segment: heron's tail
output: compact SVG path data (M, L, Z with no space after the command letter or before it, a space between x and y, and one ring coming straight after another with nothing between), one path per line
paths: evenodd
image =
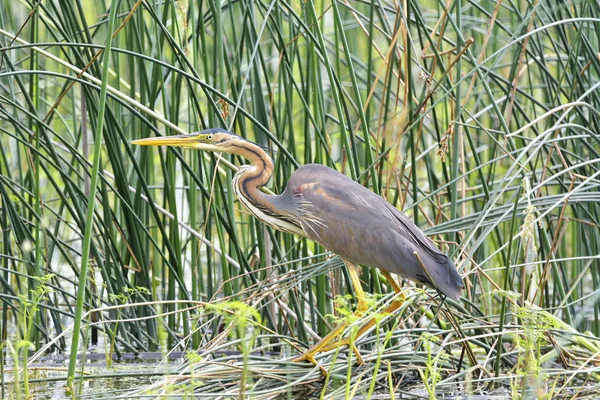
M425 268L432 286L451 299L458 301L461 295L461 290L464 286L463 281L454 264L450 258L446 256L446 263L437 262L433 268L426 267L433 264L425 262L421 265Z

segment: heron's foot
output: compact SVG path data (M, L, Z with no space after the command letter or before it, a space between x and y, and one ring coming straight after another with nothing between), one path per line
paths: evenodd
M298 362L307 361L320 368L324 376L328 375L327 371L319 364L315 358L316 355L325 351L329 351L344 345L348 345L350 342L347 338L339 340L335 340L344 330L347 326L347 323L342 323L335 328L318 342L307 350L302 354L292 359L293 362ZM364 361L357 348L353 344L353 350L356 356L359 365L363 365Z
M342 339L328 344L321 349L320 352L327 352L341 347L350 345L350 337L346 337ZM357 347L352 342L352 349L356 357L357 363L359 365L364 365L364 360L361 355Z
M339 340L333 343L330 343L322 348L321 352L327 352L335 349L339 347L340 348L344 346L348 346L350 344L350 340L349 336ZM361 356L360 355L355 345L353 343L353 349L355 353L359 356Z
M315 355L326 352L349 345L350 342L349 338L345 338L335 341L332 339L339 335L337 327L336 329L316 344L299 356L292 359L293 362L299 362L306 361L311 362L314 366L320 365L315 358ZM364 361L357 347L352 343L352 348L358 364L363 366ZM345 328L345 325L338 328Z
M319 367L323 376L325 377L329 376L327 371L322 365L318 363L314 356L316 353L311 352L311 350L309 349L301 355L296 357L292 359L292 362L298 362L307 361L314 365Z
M352 345L353 351L355 355L357 360L357 364L360 366L364 365L364 361L357 347L353 344ZM345 338L344 341L345 341L349 338Z
M372 327L375 323L375 319L373 318L367 322L363 325L359 329L354 336L354 340L352 342L353 350L357 357L359 364L361 365L364 363L354 343L357 340ZM326 352L334 349L339 346L343 346L350 345L351 341L350 340L350 336L344 338L333 343L333 342L323 346L320 352Z
M332 350L339 346L350 345L350 337L346 337L336 342L331 342L327 344L324 344L320 351L325 352ZM405 298L403 294L399 299L394 300L391 304L382 311L382 314L390 314L394 313L397 309L401 307ZM363 335L376 324L376 319L372 318L359 328L359 329L355 335L355 340L359 339ZM364 363L362 358L356 347L353 342L353 348L355 353L357 357L358 362L361 366Z
M316 360L315 355L319 353L324 352L324 350L314 351L313 352L312 347L302 354L292 359L292 362L300 362L307 361L314 365L314 366L318 366L320 370L323 377L328 377L329 373L320 363ZM353 349L356 356L357 361L358 365L363 365L364 361L357 348L353 344ZM332 346L332 349L340 345L338 341L335 343L331 343L328 347ZM344 339L341 341L345 342L348 340ZM346 343L342 345L346 345Z
M313 356L323 351L321 350L326 346L342 333L345 328L347 324L343 323L335 328L319 341L307 350L301 355L291 360L294 362L308 361L316 365L318 364Z
M291 360L293 362L300 362L307 361L311 363L316 366L318 363L314 357L315 354L310 352L308 349L307 351Z

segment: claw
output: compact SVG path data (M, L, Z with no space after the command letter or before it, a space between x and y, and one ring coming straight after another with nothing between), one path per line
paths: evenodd
M319 363L317 361L314 356L315 353L311 352L308 349L307 351L299 356L296 357L291 360L293 362L298 362L307 361L320 368L323 377L327 377L328 373L326 369Z

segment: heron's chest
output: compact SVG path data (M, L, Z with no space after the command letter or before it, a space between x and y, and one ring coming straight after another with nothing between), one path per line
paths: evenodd
M252 199L252 194L248 193L248 192L241 183L239 178L234 176L233 186L234 192L239 200L247 210L262 222L280 231L295 234L302 236L308 236L301 227L297 225L295 221L289 217L278 213L274 211L266 205Z

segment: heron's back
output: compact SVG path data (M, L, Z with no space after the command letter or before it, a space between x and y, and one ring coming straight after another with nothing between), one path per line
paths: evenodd
M314 222L303 223L303 228L309 238L321 244L348 261L402 275L435 288L453 299L458 299L463 283L452 261L434 245L410 219L378 195L333 169L317 164L309 164L300 168L293 174L283 195L292 196L311 217Z

